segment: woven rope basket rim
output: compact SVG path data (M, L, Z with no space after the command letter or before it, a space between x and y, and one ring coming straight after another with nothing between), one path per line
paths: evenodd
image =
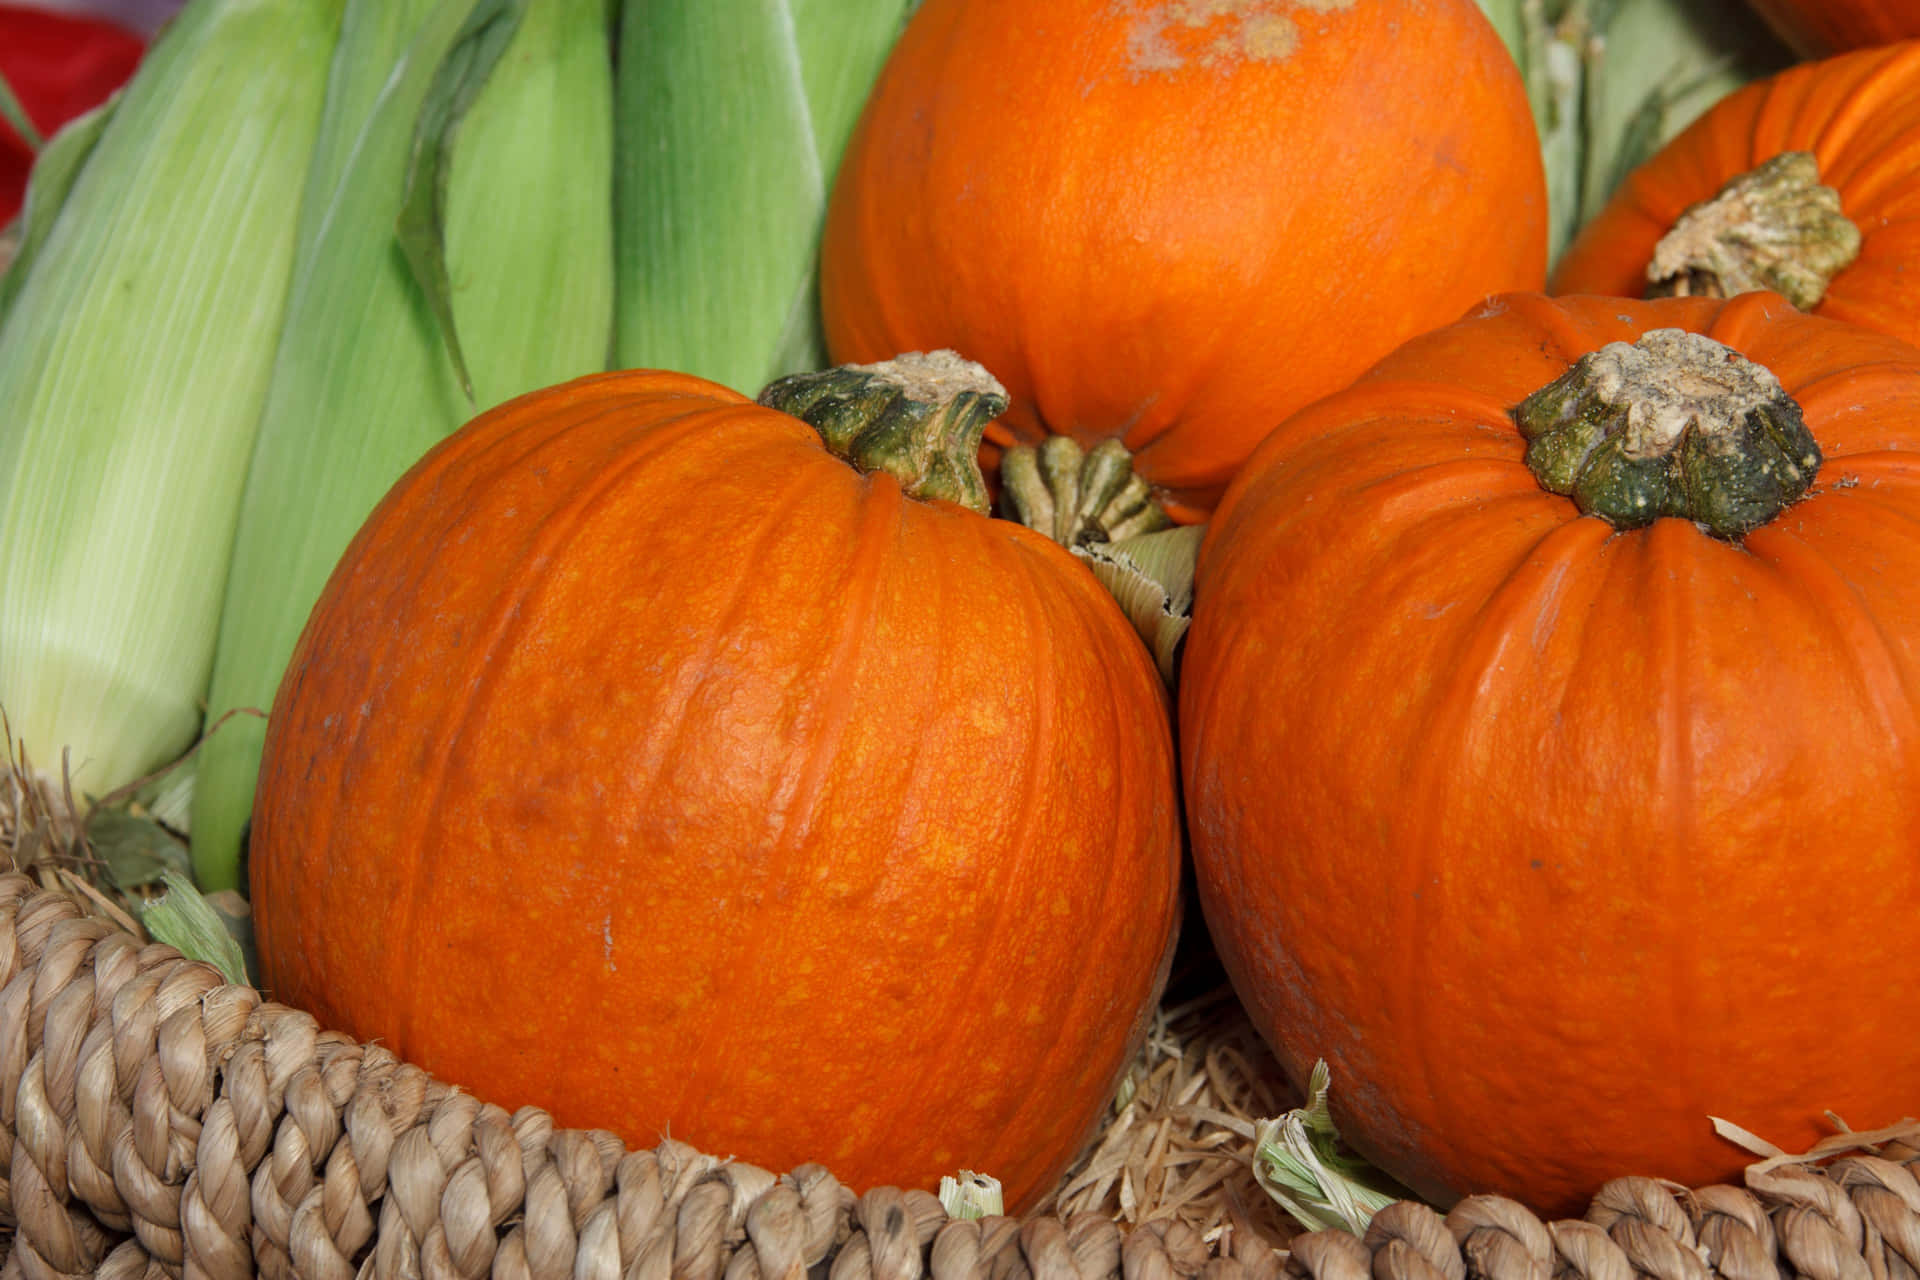
M846 1188L816 1164L777 1174L671 1142L633 1151L607 1132L558 1129L544 1111L486 1106L375 1045L358 1043L107 920L86 900L8 871L0 881L0 1279L93 1277L628 1277L645 1280L1277 1280L1283 1274L1317 1280L1629 1279L1920 1280L1920 1124L1838 1139L1812 1154L1762 1160L1747 1168L1743 1185L1690 1189L1631 1175L1604 1186L1581 1219L1547 1222L1501 1196L1469 1196L1445 1214L1409 1200L1380 1211L1364 1238L1337 1229L1304 1233L1279 1250L1257 1233L1226 1231L1210 1242L1174 1219L1123 1227L1100 1213L954 1221L926 1190Z

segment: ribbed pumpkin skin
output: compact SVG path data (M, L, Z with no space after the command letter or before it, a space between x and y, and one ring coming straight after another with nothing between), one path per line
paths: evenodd
M1716 104L1623 182L1601 212L1584 227L1555 265L1551 288L1556 293L1609 293L1640 298L1646 290L1645 270L1657 244L1687 207L1711 197L1730 180L1785 151L1812 150L1822 182L1839 192L1842 211L1861 231L1861 250L1854 262L1834 276L1815 314L1861 324L1920 344L1920 296L1913 283L1920 270L1920 40L1798 65L1742 88Z
M951 347L988 367L1008 388L1013 406L989 431L988 462L1008 442L1069 433L1087 444L1118 435L1179 519L1199 519L1258 439L1290 411L1344 384L1401 340L1459 315L1493 291L1539 287L1544 279L1546 197L1535 131L1517 70L1473 0L1302 4L1263 0L1210 6L1195 26L1176 0L925 0L902 33L841 162L822 243L822 307L830 351L838 361L873 361L897 351Z
M1786 42L1804 57L1819 58L1838 52L1887 43L1920 35L1920 11L1908 0L1748 0L1750 4Z
M1514 297L1405 346L1351 388L1294 417L1261 446L1223 502L1203 548L1179 706L1189 825L1202 909L1238 991L1296 1080L1325 1056L1341 1131L1427 1198L1502 1191L1553 1215L1577 1213L1603 1181L1633 1172L1697 1184L1733 1177L1750 1156L1715 1136L1708 1117L1725 1117L1792 1151L1827 1133L1825 1109L1864 1129L1910 1114L1920 1069L1920 985L1909 980L1920 869L1920 349L1795 312L1782 298L1758 292L1733 301ZM1507 410L1589 350L1659 326L1702 331L1773 370L1798 399L1827 459L1809 496L1734 546L1675 518L1621 534L1535 483Z
M862 478L797 421L688 376L598 375L513 401L448 438L398 484L355 540L314 612L272 711L249 853L260 954L271 993L503 1106L543 1105L564 1125L608 1127L636 1146L669 1136L779 1170L818 1160L852 1185L925 1185L964 1166L997 1175L1016 1204L1048 1189L1095 1123L1158 995L1175 925L1179 837L1168 707L1152 665L1109 597L1058 547L1009 523L906 497L891 477Z

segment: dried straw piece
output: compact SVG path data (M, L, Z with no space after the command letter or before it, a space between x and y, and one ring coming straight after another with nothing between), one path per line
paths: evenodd
M1920 1280L1920 1123L1822 1143L1821 1160L1776 1155L1749 1168L1745 1187L1684 1188L1636 1177L1607 1185L1582 1220L1545 1223L1510 1199L1470 1196L1445 1216L1408 1200L1379 1212L1364 1239L1336 1230L1297 1235L1281 1253L1214 1165L1248 1160L1250 1146L1234 1146L1241 1106L1261 1106L1244 1029L1212 1005L1164 1011L1132 1097L1094 1154L1131 1146L1176 1166L1170 1174L1131 1154L1110 1169L1089 1158L1044 1213L1015 1219L950 1220L928 1191L877 1187L857 1196L816 1164L778 1175L673 1143L631 1152L605 1131L562 1130L536 1108L509 1113L450 1088L377 1046L358 1044L101 919L93 899L14 873L0 874L0 1280L304 1277L589 1277L624 1280L1280 1280L1282 1273L1305 1280L1733 1280ZM1177 1200L1178 1210L1113 1203L1129 1176L1136 1188L1211 1180L1212 1195ZM1067 1204L1104 1180L1110 1197L1098 1212Z

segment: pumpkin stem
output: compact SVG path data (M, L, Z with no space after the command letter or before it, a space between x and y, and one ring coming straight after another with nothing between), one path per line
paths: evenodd
M877 364L844 366L786 376L766 386L758 402L797 417L815 428L830 451L865 473L882 470L895 477L910 496L951 501L985 515L992 505L977 457L986 424L1007 409L1008 397L1003 386L981 366L947 349L928 353L907 353Z
M1087 451L1070 437L1054 435L1038 445L1024 444L1010 447L1001 459L1000 473L1008 516L1070 548L1097 542L1111 542L1168 527L1173 522L1154 499L1149 484L1132 469L1131 454L1118 439L1108 437Z
M1658 244L1647 269L1649 297L1685 295L1727 297L1758 289L1772 289L1804 311L1818 305L1832 279L1856 259L1862 242L1859 230L1841 211L1838 191L1820 183L1816 159L1810 151L1786 152L1731 180L1713 197L1685 210Z
M1582 512L1603 517L1620 530L1641 527L1664 515L1693 520L1715 536L1733 540L1768 521L1806 492L1821 461L1820 449L1805 426L1800 409L1770 371L1708 337L1676 328L1647 331L1636 343L1614 342L1580 358L1569 371L1526 398L1512 413L1527 443L1526 463L1546 490L1571 496Z

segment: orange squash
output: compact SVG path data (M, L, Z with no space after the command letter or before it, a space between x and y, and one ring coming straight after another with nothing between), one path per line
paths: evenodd
M1541 287L1545 273L1547 201L1537 139L1521 79L1497 34L1472 0L1431 0L1419 7L1343 0L1046 0L924 0L896 44L841 161L822 247L822 314L835 360L873 360L899 350L951 347L991 369L1010 391L1010 411L987 431L990 470L1004 448L1060 433L1088 447L1117 438L1174 518L1199 521L1257 440L1290 411L1343 385L1401 340L1457 316L1495 290Z
M609 1128L636 1146L671 1136L780 1171L816 1159L852 1185L927 1185L963 1167L998 1176L1016 1206L1048 1189L1099 1121L1164 982L1177 913L1180 846L1167 699L1154 668L1113 601L1064 550L1030 531L942 499L910 496L930 480L982 496L974 455L993 394L969 392L907 434L915 442L866 473L829 452L812 426L699 379L663 372L617 372L535 392L476 418L402 478L356 537L312 615L271 713L249 854L262 969L273 994L501 1105L540 1104L566 1125ZM929 412L859 378L791 393L833 415L871 407Z
M1920 344L1920 296L1912 283L1920 271L1920 39L1796 66L1738 90L1716 104L1629 177L1561 255L1550 284L1555 293L1608 293L1639 297L1651 289L1725 296L1755 288L1771 289L1819 315L1865 325Z
M1908 0L1749 0L1750 4L1781 37L1805 58L1819 58L1846 51L1920 36L1920 10Z
M1297 1084L1325 1056L1341 1131L1385 1169L1439 1204L1468 1192L1505 1192L1552 1216L1577 1212L1605 1180L1632 1171L1695 1185L1736 1176L1750 1155L1715 1135L1719 1116L1794 1151L1827 1134L1829 1108L1861 1130L1900 1119L1920 1078L1920 984L1887 978L1910 967L1920 868L1920 349L1753 293L1734 300L1511 296L1404 346L1352 386L1292 418L1262 444L1222 503L1201 551L1179 703L1184 776L1201 908L1236 987Z

